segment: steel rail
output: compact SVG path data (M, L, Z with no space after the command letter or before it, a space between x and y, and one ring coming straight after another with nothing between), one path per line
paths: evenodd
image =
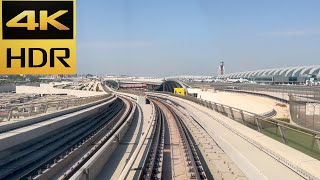
M191 172L191 177L188 178L192 179L206 179L206 175L203 168L200 160L198 156L195 148L194 143L192 140L191 135L189 131L185 125L182 119L177 114L171 106L162 99L154 98L155 97L150 97L150 99L154 102L160 103L161 104L167 108L172 115L176 122L179 131L181 135L184 151L186 153L186 157L187 165L191 167L189 167L189 172ZM154 174L153 177L155 177Z
M13 161L16 159L20 159L37 149L41 149L40 148L48 145L56 140L60 138L64 138L67 135L71 133L73 133L74 135L75 130L76 130L82 127L90 125L90 122L94 121L92 120L100 117L98 116L94 116L87 120L80 121L78 122L70 125L60 130L64 132L62 133L56 133L52 135L50 134L46 140L45 142L40 142L40 140L37 141L40 143L34 143L29 144L27 148L22 148L22 150L19 150L19 153L17 153L13 154L5 160L1 158L0 167L5 164L10 163L8 162ZM107 113L112 113L112 111L116 108L117 104L113 104L110 109L105 112Z
M9 179L14 179L33 176L35 174L41 174L42 170L40 169L46 166L51 161L56 161L60 159L67 152L74 148L74 146L79 146L83 140L95 134L97 129L99 129L103 124L111 119L113 115L119 113L117 112L121 109L121 105L118 111L115 106L110 112L115 111L109 119L107 113L103 113L109 111L103 111L96 115L90 118L85 118L82 122L78 122L80 125L72 124L67 127L63 128L51 135L47 138L38 140L38 142L23 150L22 152L18 151L19 154L13 159L10 160L5 164L0 179L5 177ZM8 164L12 164L13 169L8 169ZM76 128L72 128L73 125ZM67 130L70 128L70 131Z
M119 98L124 102L125 106L125 107L122 112L117 114L117 115L112 121L111 127L109 127L105 126L104 128L100 129L98 133L102 135L99 141L92 147L88 153L78 161L68 170L66 172L61 179L70 179L80 168L84 166L87 161L89 161L98 150L103 147L103 145L109 141L109 139L113 136L124 126L127 119L131 118L134 113L135 109L135 107L132 101L126 98L122 97Z
M191 171L189 172L194 172L191 176L190 178L193 179L206 179L206 176L203 168L194 146L193 142L190 137L189 132L184 124L182 120L172 108L167 103L163 103L169 110L172 114L177 123L179 130L182 136L183 141L183 145L186 152L188 164L192 166L192 168L188 169Z
M60 109L65 109L69 107L73 107L90 103L94 102L108 98L113 95L109 94L105 94L105 95L92 96L88 97L83 97L79 98L58 100L38 102L32 102L16 104L6 104L5 106L1 106L1 107L5 107L5 109L1 109L2 113L0 117L4 122L4 120L9 121L14 117L18 119L22 116L23 117L28 117L40 114L47 113L49 108L50 108L54 107L57 111L60 107Z
M156 128L153 134L151 147L150 148L148 152L147 159L146 158L147 162L144 165L142 169L142 173L140 175L139 179L149 180L152 179L161 179L162 169L163 156L164 138L165 129L164 128L164 121L165 117L162 111L158 105L153 101L154 107L155 105L156 115Z
M83 107L78 107L81 109L79 109L76 107L71 107L77 109L72 109L71 111L63 110L68 112L61 112L55 111L57 112L51 112L54 114L48 118L44 118L34 117L35 118L39 118L39 120L27 122L25 122L22 121L28 121L26 120L22 120L15 123L14 126L3 129L4 128L0 129L0 135L7 132L14 131L20 128L24 128L24 127L36 125L36 124L51 120L53 118L55 118L64 115L73 113L77 111L81 110L97 105L97 103L102 103L110 101L110 102L117 98L115 97L117 96L112 95L110 96L109 96L105 99L97 101L98 102L93 102L89 104L83 105ZM46 116L47 114L43 115ZM12 124L7 125L8 126ZM21 123L19 122L24 122ZM3 126L5 126L4 124Z

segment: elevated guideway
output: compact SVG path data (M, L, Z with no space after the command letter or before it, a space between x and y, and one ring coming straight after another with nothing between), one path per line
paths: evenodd
M95 179L103 165L108 159L117 145L115 142L119 142L128 129L132 121L136 108L135 102L127 98L109 94L108 96L97 99L90 103L76 106L51 113L45 113L35 117L31 117L15 123L10 123L4 126L0 126L1 130L0 135L0 179L74 179L82 178L87 176L91 179ZM85 173L84 169L91 173Z
M180 99L184 96L175 97L161 94L145 93L151 96L160 97L177 109L176 111L180 112L180 116L188 116L203 128L216 143L229 157L236 166L240 168L247 178L252 179L281 179L289 177L291 179L318 179L319 175L316 169L319 164L320 154L319 135L315 132L295 126L274 120L252 113L239 109L216 103L193 98L186 100ZM254 149L252 153L247 153ZM278 168L274 171L274 167ZM265 161L267 163L260 163Z
M296 150L272 139L256 131L246 127L239 123L228 118L221 114L206 108L202 106L183 99L170 96L157 95L162 97L181 107L180 110L190 115L197 122L216 140L218 145L227 153L234 162L246 175L250 179L301 179L305 178L310 179L318 179L320 175L316 168L320 164L319 160L315 159Z
M102 88L107 95L101 99L49 113L43 113L24 121L16 126L0 127L0 156L0 179L17 179L21 178L32 179L133 179L277 179L320 179L320 174L318 170L320 166L320 145L318 133L272 119L265 113L259 114L226 105L222 102L218 103L189 96L182 96L169 93L174 87L189 88L184 83L174 80L168 80L161 85L167 92L160 93L140 91L116 91L101 82Z

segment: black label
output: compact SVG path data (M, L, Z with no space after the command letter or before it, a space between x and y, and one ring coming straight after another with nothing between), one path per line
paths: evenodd
M73 39L73 32L74 26L73 1L2 1L2 15L3 39ZM30 24L34 28L27 28ZM61 15L51 16L56 13ZM7 25L10 20L11 25ZM22 16L21 13L25 13ZM22 27L16 27L18 26L24 26ZM42 16L40 17L41 12ZM16 16L20 15L20 17Z

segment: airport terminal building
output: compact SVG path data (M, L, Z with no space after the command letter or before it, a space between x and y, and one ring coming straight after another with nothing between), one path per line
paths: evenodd
M320 65L315 65L317 66L306 66L296 67L282 68L270 69L242 72L220 75L215 78L224 80L229 79L247 79L247 80L256 82L261 83L270 83L274 84L289 83L291 84L306 83L306 81L315 81L320 80Z

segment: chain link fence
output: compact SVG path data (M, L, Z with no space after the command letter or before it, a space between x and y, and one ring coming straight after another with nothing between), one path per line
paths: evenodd
M315 86L295 85L264 85L260 84L242 83L214 83L209 85L217 90L235 89L240 90L250 91L267 92L283 93L290 94L295 94L306 95L312 97L320 97L320 86Z
M254 95L266 96L283 102L289 103L290 112L291 118L295 123L303 127L320 132L320 87L305 86L291 85L269 85L247 84L240 84L236 83L234 84L215 84L213 85L216 90L242 93L246 93Z
M309 98L297 96L289 95L289 104L291 117L293 121L294 122L299 125L313 130L318 131L320 132L320 101L316 99Z

